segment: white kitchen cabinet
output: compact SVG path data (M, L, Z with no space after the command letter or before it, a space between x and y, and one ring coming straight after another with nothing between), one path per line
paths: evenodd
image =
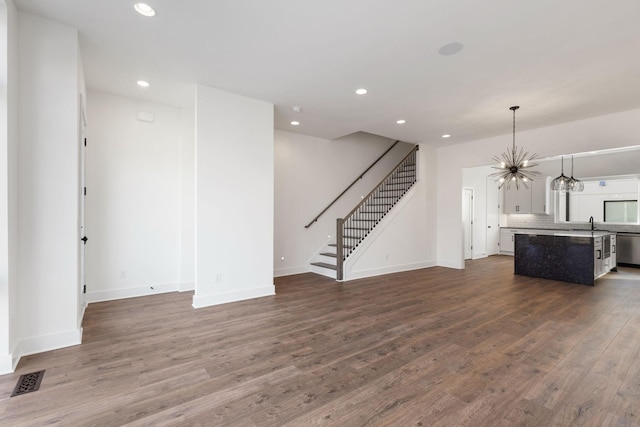
M603 237L594 237L593 241L594 253L594 277L598 278L604 274L605 268L605 261L603 251Z
M504 195L504 214L516 214L531 213L531 188L528 189L521 185L519 189L516 189L515 185L512 185L510 189L505 188Z
M507 190L505 186L504 195L503 212L506 214L548 214L550 209L549 202L549 193L550 177L543 177L535 180L529 184L529 188L522 186L517 190L514 185Z
M517 230L513 229L501 229L500 234L500 254L505 255L514 255L514 236Z
M547 177L545 178L539 178L533 181L531 185L531 213L536 214L550 214L550 184L551 178Z
M611 269L615 269L617 272L617 237L614 233L611 237L611 248L610 263L610 267Z

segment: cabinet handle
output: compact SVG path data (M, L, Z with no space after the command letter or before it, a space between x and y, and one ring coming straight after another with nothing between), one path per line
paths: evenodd
M616 244L612 245L612 253L614 253L615 255L616 251L616 245L614 245Z
M602 251L601 250L597 250L597 259L601 259L602 253Z

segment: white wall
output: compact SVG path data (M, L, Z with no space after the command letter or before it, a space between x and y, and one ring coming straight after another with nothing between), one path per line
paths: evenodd
M179 108L89 90L88 97L87 162L86 233L89 239L86 246L87 298L89 302L129 297L175 290L179 289L181 260L181 194L182 116ZM152 114L155 120L151 123L137 119L140 112Z
M429 267L436 265L436 252L435 229L436 210L432 201L436 195L435 182L436 162L435 149L422 145L418 152L418 182L391 211L348 259L345 265L345 278L349 280L364 277Z
M509 135L443 147L438 150L438 170L437 217L438 265L463 269L463 236L461 224L462 212L462 168L491 164L491 157L504 151L510 142ZM547 157L574 152L594 151L600 149L631 146L640 144L640 109L639 109L522 132L516 133L516 144L538 154L542 157Z
M79 343L81 338L77 315L79 300L78 263L79 245L78 214L79 187L78 176L78 109L79 65L77 30L27 14L19 13L18 28L19 95L18 132L20 141L18 154L19 186L18 204L19 224L18 261L19 291L16 318L20 340L20 354L24 355Z
M373 168L347 193L308 228L304 228L315 217L385 151L393 144L394 140L365 133L358 133L335 140L327 140L284 131L275 130L275 209L274 270L276 277L310 271L310 260L336 232L336 218L343 217L391 171L414 146L406 143L399 144Z
M273 117L273 105L268 103L198 85L196 99L196 280L193 304L195 308L274 294L273 277L274 162Z

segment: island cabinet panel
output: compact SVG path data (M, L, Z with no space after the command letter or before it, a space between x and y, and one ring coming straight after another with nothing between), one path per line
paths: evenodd
M590 237L516 234L514 254L515 274L576 283L590 285L594 285L595 281L594 268L594 239Z

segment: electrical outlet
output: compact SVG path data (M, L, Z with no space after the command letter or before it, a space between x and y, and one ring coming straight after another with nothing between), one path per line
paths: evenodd
M221 273L217 273L215 276L215 283L221 283L222 281L222 277Z
M125 279L127 277L127 273L126 270L121 270L120 273L120 277L121 279Z

